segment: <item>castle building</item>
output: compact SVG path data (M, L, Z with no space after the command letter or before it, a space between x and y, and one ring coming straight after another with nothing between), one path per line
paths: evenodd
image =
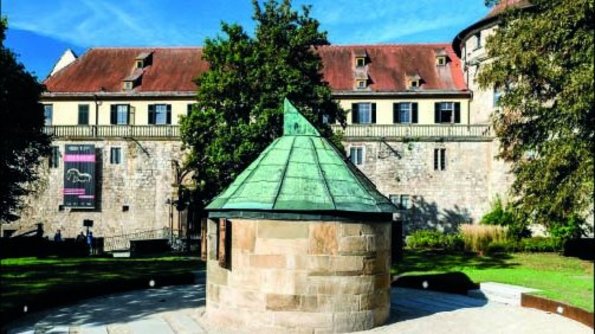
M183 232L196 221L189 209L177 206L177 186L186 181L179 168L184 156L179 135L178 117L189 113L195 100L196 85L192 80L208 69L199 47L172 48L148 47L144 48L92 48L78 58L67 50L44 83L48 89L41 99L45 109L47 134L53 134L52 153L41 168L41 179L36 186L36 192L28 197L19 221L2 225L3 236L25 231L42 222L48 235L59 228L66 237L73 237L80 232L83 219L94 220L94 235L104 237L162 230ZM343 133L345 151L352 161L400 210L396 218L404 221L405 229L433 228L448 232L464 222L477 222L486 211L495 197L504 194L512 180L505 164L495 158L499 146L489 127L489 116L494 110L493 102L498 92L480 90L474 80L477 64L486 61L482 56L483 37L491 32L503 7L498 5L487 17L460 32L452 43L430 44L327 46L317 49L324 65L323 74L332 89L334 97L348 113L346 129L334 124L333 130ZM93 173L83 177L71 170L83 159ZM74 184L92 177L95 181L94 190Z

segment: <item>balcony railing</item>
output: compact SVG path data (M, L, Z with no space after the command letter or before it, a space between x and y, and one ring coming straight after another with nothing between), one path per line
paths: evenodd
M493 137L489 125L485 124L470 125L450 124L446 125L436 124L424 125L426 124L351 124L344 129L339 125L332 125L333 131L338 132L342 132L345 139L356 138L451 138L490 139Z
M432 124L428 125L420 124L357 124L348 126L344 129L338 125L332 125L332 129L336 132L342 132L345 139L370 138L464 138L480 140L487 140L493 137L490 127L484 124L474 125L448 125ZM95 126L59 125L57 126L45 126L44 133L57 137L78 138L107 138L111 137L156 138L180 138L179 126L171 126L137 125L131 126L105 125Z
M130 125L101 125L97 126L93 125L88 126L68 125L59 125L55 126L45 126L44 133L57 137L96 138L123 137L132 137L136 138L140 137L161 138L178 138L180 135L179 126Z

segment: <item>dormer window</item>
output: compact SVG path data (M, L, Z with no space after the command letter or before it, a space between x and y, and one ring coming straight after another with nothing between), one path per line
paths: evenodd
M365 58L363 57L357 57L356 60L356 67L364 67L365 65Z
M442 48L440 48L434 50L436 62L437 67L438 66L444 66L447 64L448 60L448 54L446 50Z
M367 62L368 55L365 49L359 49L354 51L353 55L355 59L355 67L358 68L362 68L366 66Z
M363 89L367 88L367 81L365 80L358 80L357 79L356 84L357 89Z
M141 53L135 57L135 69L142 69L145 67L150 65L152 61L152 52L143 52Z
M408 88L411 89L417 89L421 87L422 81L421 77L419 74L415 74L413 75L409 75L407 76L408 84Z
M124 81L123 84L123 90L132 90L134 86L134 82L132 81Z

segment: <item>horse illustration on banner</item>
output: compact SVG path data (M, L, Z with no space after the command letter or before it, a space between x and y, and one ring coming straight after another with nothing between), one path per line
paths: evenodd
M81 173L78 169L74 168L71 168L66 171L66 179L74 183L86 183L91 181L92 177L92 175L88 173Z

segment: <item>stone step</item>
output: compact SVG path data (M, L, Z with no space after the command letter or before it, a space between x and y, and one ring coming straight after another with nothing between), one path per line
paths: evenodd
M129 258L130 256L130 251L112 251L111 253L113 258Z
M480 289L471 290L467 293L471 297L481 299L486 299L491 302L496 302L504 304L519 306L521 305L521 294L531 292L538 291L538 290L525 287L493 282L486 282L480 284Z

